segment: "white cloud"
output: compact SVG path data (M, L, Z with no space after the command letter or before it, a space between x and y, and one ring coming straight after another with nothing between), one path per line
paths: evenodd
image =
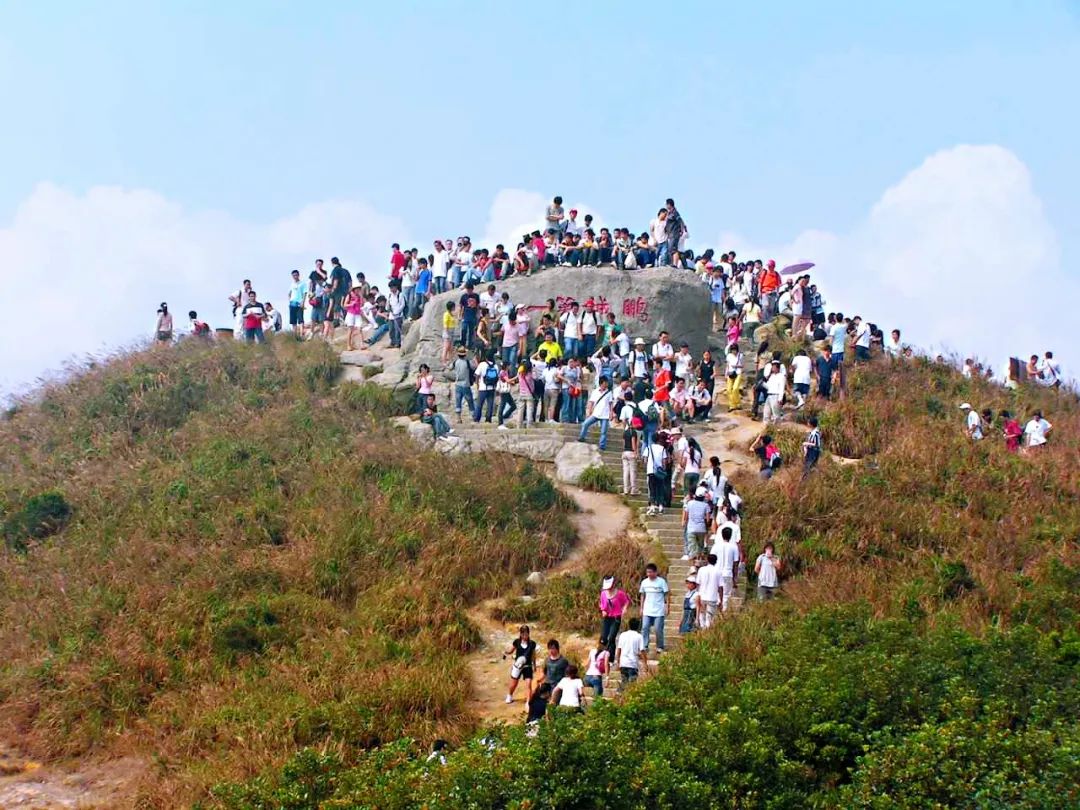
M1073 303L1080 298L1080 278L1067 276L1061 268L1057 240L1035 193L1027 167L1014 153L1002 147L961 145L933 154L884 193L865 218L850 234L806 231L786 245L749 245L732 234L724 234L719 242L749 256L774 256L780 265L808 259L818 263L814 273L828 300L828 308L863 314L885 328L901 327L906 339L931 349L975 353L999 367L1009 354L1025 355L1051 349L1067 363L1080 361L1080 346L1068 322Z
M392 240L408 241L404 223L356 200L335 200L308 205L295 214L268 224L252 224L219 212L190 212L152 191L98 186L81 195L43 183L19 206L9 227L0 228L0 280L6 290L26 290L10 297L0 346L4 359L0 380L0 390L16 394L46 369L56 369L68 358L95 354L149 336L159 302L167 300L178 324L185 323L188 309L195 309L213 325L231 326L226 296L245 278L251 278L260 296L284 308L290 268L310 269L315 258L337 253L348 268L384 277Z

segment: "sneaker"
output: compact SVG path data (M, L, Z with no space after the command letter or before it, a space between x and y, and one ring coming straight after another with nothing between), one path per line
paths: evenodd
M651 506L649 506L646 511L646 515L648 516L652 516L656 514L655 509L655 507Z
M508 694L505 698L505 703L508 704L512 704L513 700L512 696Z
M658 513L658 514L662 515L664 511L664 507L662 505L657 507Z
M500 424L497 428L498 430L507 431L510 429L504 424Z
M690 557L689 556L684 554L680 559L683 561L689 561L690 559Z
M640 492L636 490L631 490L629 494L632 496L636 496L640 495Z

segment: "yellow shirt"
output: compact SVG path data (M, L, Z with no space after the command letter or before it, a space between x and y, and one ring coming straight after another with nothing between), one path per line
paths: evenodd
M453 330L457 324L457 320L453 314L449 311L445 311L443 315L443 330Z
M544 341L538 346L538 350L546 350L546 358L549 360L560 359L564 355L561 347L558 343L551 341Z

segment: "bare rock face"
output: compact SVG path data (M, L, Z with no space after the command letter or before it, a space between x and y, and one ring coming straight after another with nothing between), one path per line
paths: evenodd
M564 445L558 452L555 458L556 477L560 482L577 485L584 470L590 467L603 466L603 460L599 450L596 446L579 442L571 442Z
M342 365L364 366L381 363L382 357L368 350L359 349L357 350L347 350L342 352L340 356Z
M542 270L531 276L495 282L497 293L507 292L519 311L529 314L532 327L538 326L548 299L555 299L557 309L566 308L572 299L582 304L592 297L602 319L610 310L632 338L643 337L650 346L660 331L668 331L675 346L685 339L698 354L707 342L710 326L709 297L707 289L692 272L667 268L630 271L621 271L614 268L573 268L562 267ZM455 290L436 296L428 302L421 319L411 324L404 338L402 356L408 358L410 370L426 362L434 369L441 368L442 318L447 301L458 301L463 291ZM475 291L482 292L488 285L478 284Z

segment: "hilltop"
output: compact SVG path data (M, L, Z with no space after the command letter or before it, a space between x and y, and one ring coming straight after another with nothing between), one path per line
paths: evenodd
M765 482L749 471L737 473L751 548L774 538L790 566L784 600L747 609L687 644L623 702L598 703L582 718L556 718L532 742L518 729L496 731L492 751L470 706L468 656L482 641L469 611L489 600L517 596L527 572L552 568L574 546L573 505L535 463L498 453L449 457L420 449L388 425L401 408L390 389L341 380L339 358L330 346L280 339L265 347L193 341L118 357L12 410L0 426L0 503L7 550L0 558L0 735L40 760L144 758L127 800L161 808L195 800L234 807L524 806L643 806L877 806L894 792L947 805L977 794L988 804L1041 807L1077 785L1080 582L1080 410L1068 395L1026 387L1014 393L923 359L868 364L852 371L847 400L807 409L821 418L827 450L855 463L824 462L806 481L792 468ZM566 632L591 630L598 575L609 569L632 575L650 557L668 562L641 538L615 537L592 549L576 574L550 578L534 592L521 617ZM968 399L998 410L1040 407L1054 415L1055 442L1040 456L1015 456L996 441L974 445L963 437L956 405ZM424 765L423 751L438 736L457 749L444 769ZM797 459L803 428L789 423L776 432L784 456Z

